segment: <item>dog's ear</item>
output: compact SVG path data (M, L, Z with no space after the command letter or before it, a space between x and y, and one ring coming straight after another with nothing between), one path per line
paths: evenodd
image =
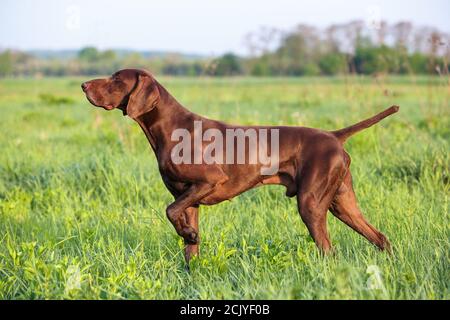
M158 103L160 98L160 94L155 80L151 76L147 75L139 75L137 80L138 82L132 94L130 95L126 109L126 113L129 117L133 118L137 118L143 114L148 112L155 108Z

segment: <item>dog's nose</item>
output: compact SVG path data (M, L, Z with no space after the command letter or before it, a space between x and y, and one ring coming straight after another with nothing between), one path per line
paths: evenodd
M88 89L89 85L89 83L87 82L85 82L81 84L81 87L84 92Z

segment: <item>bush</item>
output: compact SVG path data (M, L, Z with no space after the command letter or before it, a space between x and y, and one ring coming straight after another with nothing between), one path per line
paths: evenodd
M238 56L232 53L228 53L215 60L215 62L208 72L212 75L219 76L230 76L242 74L242 68L240 62L240 60Z
M344 55L340 53L330 53L325 55L319 59L319 65L321 73L325 75L330 75L339 74L345 72L347 68L347 63Z

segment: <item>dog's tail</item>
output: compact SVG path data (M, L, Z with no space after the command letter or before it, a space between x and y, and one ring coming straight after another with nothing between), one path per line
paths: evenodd
M399 106L393 105L393 106L374 116L348 127L338 130L330 132L333 134L343 143L350 137L356 133L360 131L370 127L385 118L395 113L399 110Z

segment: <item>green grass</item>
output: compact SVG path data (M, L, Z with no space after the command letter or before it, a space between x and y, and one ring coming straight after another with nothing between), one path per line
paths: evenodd
M200 209L200 225L202 240L200 258L193 260L190 273L184 267L182 242L165 216L165 207L173 200L161 181L154 155L139 127L119 111L107 112L90 107L79 87L81 79L9 79L0 81L0 299L58 299L62 298L101 299L223 299L259 298L266 299L449 299L449 190L450 92L447 79L411 78L392 77L380 83L370 78L230 79L159 79L178 100L193 111L209 117L242 124L304 125L328 129L340 128L372 115L393 104L401 105L400 112L349 140L346 147L353 159L352 166L355 187L361 207L367 218L389 238L394 248L393 256L379 252L364 239L330 214L328 220L330 235L336 251L333 256L321 257L296 211L295 199L285 198L283 188L274 186L252 190L229 202ZM371 265L380 269L382 284L376 289L369 287Z

